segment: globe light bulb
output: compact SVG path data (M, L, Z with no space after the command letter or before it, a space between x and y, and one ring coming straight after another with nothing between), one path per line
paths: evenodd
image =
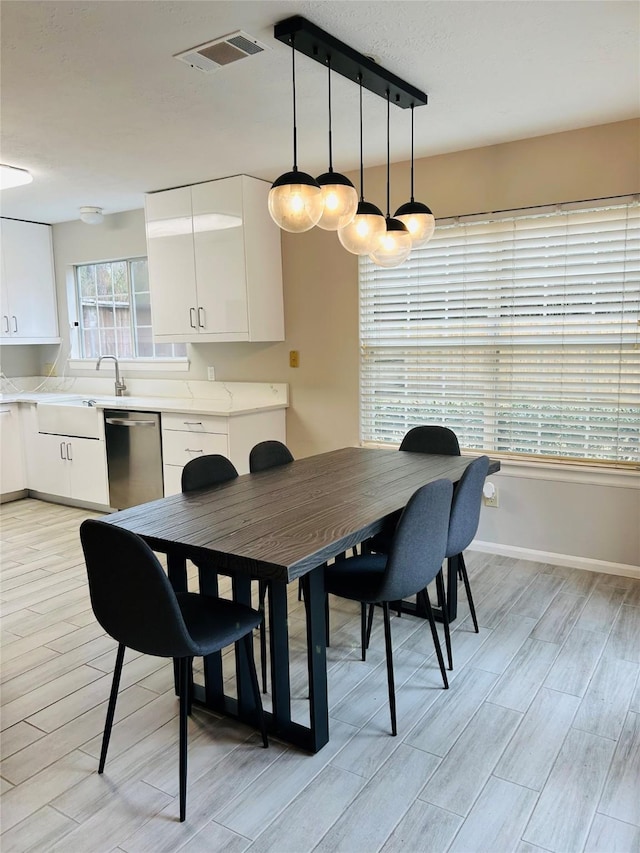
M282 229L294 233L301 233L309 230L317 224L323 212L322 191L317 182L308 174L295 170L279 177L273 184L268 197L268 206L270 214L275 223Z
M377 236L385 231L385 220L381 211L373 204L362 201L358 204L356 215L349 224L338 230L338 238L343 248L355 255L367 255L373 250Z
M354 219L358 205L358 195L352 183L344 176L334 172L328 172L318 177L317 181L321 188L323 203L323 212L317 223L318 227L327 230L335 231L346 226Z
M408 258L412 247L411 236L406 226L401 222L394 218L387 217L385 230L377 236L372 250L369 254L370 259L378 266L389 268L398 266Z
M411 235L413 248L418 248L427 244L433 235L435 228L435 217L429 208L425 205L419 202L412 201L400 206L393 217L404 223L407 227Z

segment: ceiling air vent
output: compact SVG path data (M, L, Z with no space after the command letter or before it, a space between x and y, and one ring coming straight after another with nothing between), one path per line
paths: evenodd
M240 30L230 34L174 55L175 58L205 73L210 73L222 67L264 51L266 47L249 35Z

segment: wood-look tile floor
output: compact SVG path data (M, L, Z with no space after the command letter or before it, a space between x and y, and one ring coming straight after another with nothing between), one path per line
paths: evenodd
M195 710L190 723L188 814L185 824L177 822L177 707L170 663L128 652L105 775L97 776L97 763L116 644L102 633L91 612L77 528L88 512L27 499L1 506L2 582L2 851L59 851L66 853L199 851L346 851L435 851L638 853L640 842L640 581L473 553L467 556L481 629L478 635L471 630L463 597L453 637L454 665L449 692L442 689L427 625L411 617L393 618L399 737L390 737L382 629L377 619L367 663L360 662L358 607L332 598L332 646L328 649L331 741L318 755L309 756L274 740L263 750L255 733L244 726ZM294 704L305 712L304 612L292 583L290 618Z

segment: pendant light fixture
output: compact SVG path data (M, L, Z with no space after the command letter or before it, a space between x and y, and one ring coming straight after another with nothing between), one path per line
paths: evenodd
M435 218L432 212L425 204L415 201L414 196L414 106L412 102L411 107L411 200L399 207L394 216L406 225L411 235L413 248L423 247L432 238L435 228Z
M387 268L396 267L405 261L410 253L412 245L411 236L407 227L403 222L390 216L390 92L387 88L387 211L385 223L386 227L381 233L376 235L373 248L369 255L370 259L377 265Z
M363 138L362 79L362 74L358 74L359 92L360 136L360 197L355 216L349 224L338 230L338 237L341 244L347 251L357 255L367 255L373 250L376 237L385 230L385 222L383 214L378 207L364 200Z
M329 132L329 170L318 177L317 181L321 188L323 204L323 212L317 223L320 228L331 231L335 231L349 224L354 218L358 204L358 195L351 181L345 176L333 171L332 146L331 58L329 55L327 59L328 75L328 110Z
M271 217L281 229L295 233L301 233L309 230L317 224L323 212L322 192L319 184L311 175L297 170L297 134L296 111L295 66L295 37L292 33L290 39L292 50L293 127L293 171L282 174L272 185L268 199L268 206Z

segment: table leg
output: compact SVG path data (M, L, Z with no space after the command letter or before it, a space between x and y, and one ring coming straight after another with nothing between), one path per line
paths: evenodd
M310 748L315 752L327 743L329 739L328 699L327 682L325 593L324 584L324 566L320 566L303 577L304 598L307 618L307 643L311 741Z
M287 584L277 581L271 581L268 600L270 636L270 654L273 719L277 731L281 728L286 729L291 722L290 674L289 665L288 617L287 604Z
M239 716L243 717L255 714L255 702L253 696L250 673L246 657L238 642L235 647L236 678L238 709ZM251 579L245 575L234 575L232 579L234 600L247 606L251 607Z

